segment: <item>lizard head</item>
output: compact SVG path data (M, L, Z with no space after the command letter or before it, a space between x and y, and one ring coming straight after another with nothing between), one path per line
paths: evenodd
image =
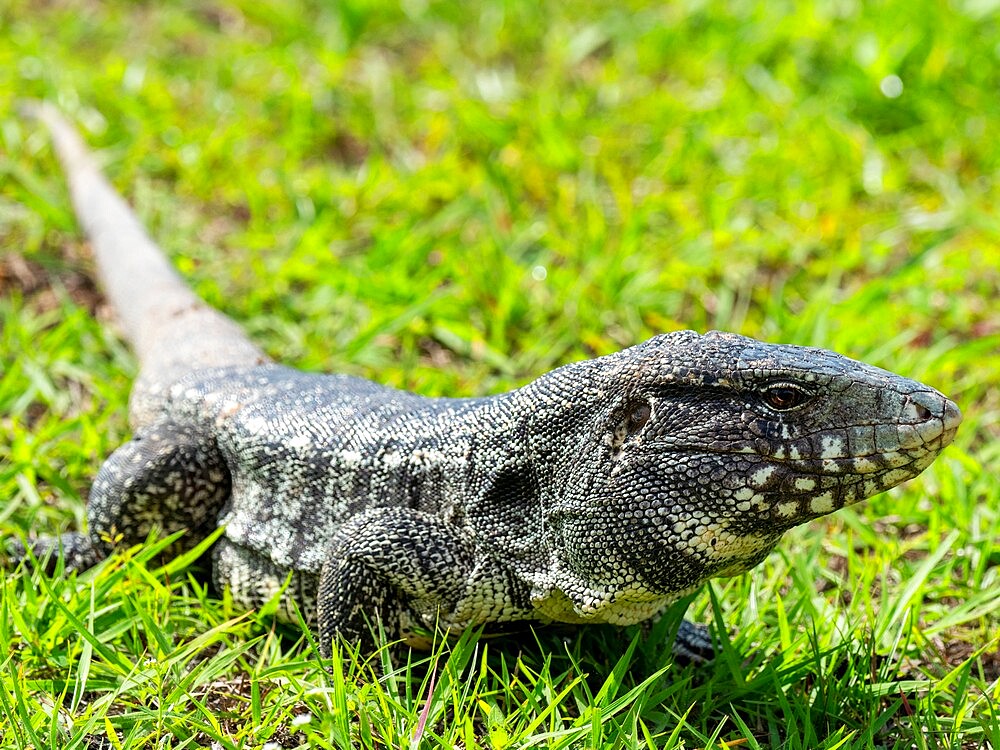
M579 597L567 592L579 609L601 591L636 590L664 596L684 592L714 576L736 575L758 564L787 529L879 493L921 473L952 440L962 417L956 404L925 385L821 349L769 344L720 331L701 335L686 331L657 337L615 355L591 361L591 381L598 384L590 404L599 404L580 443L571 447L575 466L547 514L563 566L582 587ZM611 605L592 600L591 608Z

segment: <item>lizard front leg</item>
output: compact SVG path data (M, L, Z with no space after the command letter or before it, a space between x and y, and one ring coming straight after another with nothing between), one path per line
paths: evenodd
M439 614L445 620L455 610L466 591L474 566L474 544L457 526L427 513L407 508L385 507L369 509L340 528L332 542L321 573L318 600L321 652L328 657L334 639L338 636L360 644L365 653L376 648L372 627L380 624L390 639L403 635L411 618L432 626Z

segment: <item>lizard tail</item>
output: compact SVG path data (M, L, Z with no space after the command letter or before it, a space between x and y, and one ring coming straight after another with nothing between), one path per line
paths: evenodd
M252 366L270 361L236 324L196 296L181 279L130 208L103 175L75 129L53 105L43 102L28 102L22 109L47 126L68 180L75 213L91 243L101 284L119 317L126 336L140 360L140 374L132 393L130 416L135 428L156 417L169 385L187 373L200 369L230 366Z

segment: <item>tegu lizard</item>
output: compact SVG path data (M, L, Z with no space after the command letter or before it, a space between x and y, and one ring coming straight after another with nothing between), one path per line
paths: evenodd
M141 362L130 404L133 438L108 457L93 482L87 508L89 529L57 540L69 564L84 567L111 553L111 538L131 546L156 529L168 533L183 529L189 547L224 526L211 554L214 581L248 609L280 596L279 611L289 614L293 601L317 628L325 651L337 635L374 647L371 623L393 638L436 626L451 628L517 621L629 624L647 620L712 577L737 575L760 563L788 529L884 491L918 475L952 441L962 417L955 403L926 385L823 349L766 343L730 333L681 331L657 336L612 355L566 364L511 392L480 398L429 398L349 376L308 373L274 363L231 321L193 294L93 162L74 129L48 104L32 108L49 129L68 178L77 216L92 244L101 281ZM34 550L52 549L53 541L39 540Z

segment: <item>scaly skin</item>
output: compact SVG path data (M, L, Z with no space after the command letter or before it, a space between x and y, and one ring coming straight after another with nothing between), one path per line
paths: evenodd
M89 533L64 536L61 543L71 563L84 566L109 553L108 538L141 543L152 529L186 529L190 546L222 524L226 530L213 551L213 576L244 607L257 607L279 593L285 615L296 605L318 626L324 650L339 636L374 646L369 624L378 620L388 635L408 637L421 628L454 627L521 620L627 624L643 621L714 576L737 575L760 562L791 527L877 494L921 473L953 438L962 416L954 403L925 385L821 349L769 344L723 332L666 334L609 356L563 366L510 393L478 399L431 399L346 376L308 374L270 363L231 321L209 308L184 287L124 204L92 165L72 128L43 104L34 111L50 127L68 173L78 213L94 244L102 280L140 356L141 376L131 404L136 436L107 459L94 482L88 505Z

